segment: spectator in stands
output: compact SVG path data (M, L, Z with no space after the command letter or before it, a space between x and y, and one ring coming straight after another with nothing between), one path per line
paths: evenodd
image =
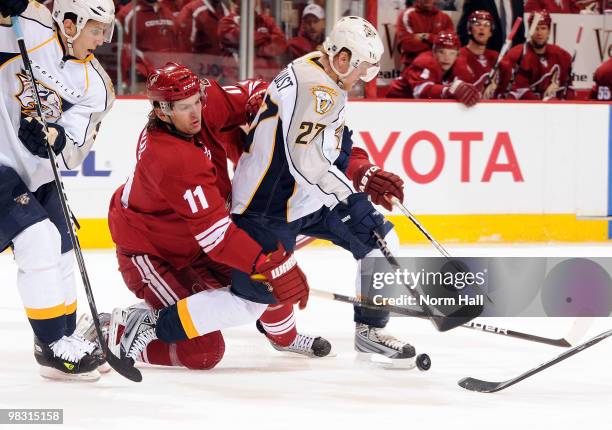
M316 4L308 4L303 10L301 24L298 35L288 40L288 47L289 55L291 60L298 58L310 52L315 51L324 40L325 36L325 13L323 8Z
M514 70L515 77L507 98L531 100L554 100L570 98L574 98L570 77L571 63L571 55L559 46L548 43L552 20L546 9L529 14L528 25L530 27L537 13L540 17L531 41L527 41L523 56L523 45L519 45L512 48L503 60L505 70Z
M487 76L493 68L497 60L499 52L486 48L487 42L491 38L494 25L493 17L488 11L474 11L470 16L467 23L470 39L466 46L462 47L460 51L454 68L457 78L461 80L475 85L478 89L483 91L483 98L489 99L495 98L496 80L496 76L493 76L490 83Z
M598 67L594 74L594 85L591 91L590 98L594 100L608 101L612 101L612 56Z
M218 33L219 21L230 13L229 9L225 5L221 0L195 0L186 4L180 12L176 20L183 43L191 52L212 55L221 55L222 51Z
M516 18L523 16L524 6L523 0L465 0L462 13L457 28L462 44L467 44L469 40L469 36L467 26L467 21L472 12L479 10L487 11L493 16L494 22L494 27L493 34L488 44L488 48L498 51L501 49L507 34L511 29ZM524 35L525 31L522 23L513 39L513 45L523 43L525 39Z
M155 58L155 54L162 52L179 52L183 50L178 35L178 29L175 23L176 3L168 0L138 0L134 9L132 3L125 5L117 15L118 22L122 25L124 33L124 43L123 68L124 74L127 78L131 63L132 48L131 43L133 22L136 26L136 44L134 51L136 58L136 69L139 80L144 81L152 69L160 64Z
M544 9L549 11L551 13L576 14L600 14L604 9L603 5L604 1L602 0L526 0L525 5L525 12L529 13Z
M472 106L480 100L480 93L474 85L462 81L456 78L454 67L460 47L458 36L453 32L442 32L437 35L434 41L433 50L421 53L408 68L403 71L401 76L393 82L387 96L391 98L449 99L455 99L468 106Z
M398 16L396 24L396 45L401 56L401 63L404 68L408 67L417 56L422 52L431 51L432 45L437 34L443 31L454 31L454 26L450 17L438 9L434 5L434 0L415 0L414 6L408 6Z
M254 38L255 56L255 69L256 75L260 76L267 80L273 79L280 70L281 64L278 57L282 55L287 51L287 42L284 34L272 17L256 11L255 16L255 31ZM218 30L221 45L224 51L237 57L239 51L240 35L240 13L238 8L235 12L231 13L220 20Z

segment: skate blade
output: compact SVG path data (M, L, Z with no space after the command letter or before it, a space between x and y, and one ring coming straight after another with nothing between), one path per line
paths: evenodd
M274 350L286 357L302 358L309 359L324 359L332 357L336 357L337 355L336 351L332 348L328 355L321 357L316 356L295 351L285 350L287 349L281 349L284 347L276 347L271 344Z
M109 373L112 369L112 368L108 363L104 362L104 363L100 365L97 369L101 374L105 374Z
M416 357L404 359L392 359L376 353L360 352L356 352L356 361L373 365L380 368L391 370L410 370L416 368Z
M71 374L65 373L57 369L50 367L44 366L40 366L40 370L39 372L41 376L47 379L62 381L75 382L97 382L100 378L100 374L97 369L90 372L75 374Z
M125 320L124 316L126 312L120 308L115 308L112 313L110 323L108 335L108 345L110 352L116 356L116 357L120 357L121 336L119 336L119 326L125 326Z

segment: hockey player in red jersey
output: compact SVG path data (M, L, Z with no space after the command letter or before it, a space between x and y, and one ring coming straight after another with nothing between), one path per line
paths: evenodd
M595 83L591 91L590 99L595 100L608 101L612 100L612 57L611 57L600 65L594 73L594 81Z
M573 91L568 89L569 72L571 67L571 55L559 46L548 43L552 20L549 13L545 10L529 14L528 24L530 29L536 14L540 16L531 40L526 42L526 47L519 45L512 48L502 62L506 71L516 69L513 85L506 97L511 99L534 100L551 100L573 98Z
M469 107L477 103L480 99L480 93L474 85L458 79L454 68L460 47L458 36L453 32L444 32L437 35L434 43L433 50L420 54L409 68L405 69L400 77L393 82L387 96L393 98L453 99L457 100Z
M185 5L175 19L176 25L178 26L183 45L189 47L189 51L199 54L205 54L209 55L220 56L222 52L218 34L219 21L225 16L229 15L230 11L222 1L218 0L209 1L193 0Z
M460 51L456 62L453 68L457 78L463 81L474 85L483 91L483 98L489 99L493 98L495 87L495 82L488 82L487 76L497 61L498 55L497 51L486 49L487 43L491 37L494 26L494 21L492 16L488 11L476 11L471 13L467 21L468 32L470 39L466 46L462 47ZM491 81L495 81L495 75Z
M116 245L119 268L129 289L154 309L160 310L156 334L150 332L146 343L128 344L136 335L127 328L122 339L119 327L133 327L132 319L150 311L146 309L133 308L114 310L108 342L116 352L154 364L206 369L215 366L223 356L224 344L220 329L261 319L259 326L277 349L319 356L329 354L330 346L326 340L296 333L292 303L305 307L308 296L308 284L293 256L280 245L277 250L266 255L255 241L231 221L227 206L231 186L227 171L227 155L218 133L246 122L246 108L249 96L257 94L257 82L246 82L230 87L221 87L214 81L202 81L186 67L170 63L148 76L147 91L154 108L140 137L136 153L137 163L132 176L113 195L109 211L109 226ZM244 298L239 291L229 290L232 270L238 270L263 280L257 287L273 292L275 303L255 303Z
M435 7L433 0L416 0L414 6L409 6L401 12L398 16L396 24L396 44L401 55L401 63L404 68L409 66L420 53L430 51L434 42L436 35L441 32L454 31L454 26L450 17L442 11Z

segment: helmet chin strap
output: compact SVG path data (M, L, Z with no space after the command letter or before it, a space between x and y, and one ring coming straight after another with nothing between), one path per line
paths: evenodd
M335 68L333 60L335 56L330 54L328 54L328 55L330 66L334 73L338 76L338 80L341 81L346 78L347 78L350 73L354 70L354 68L349 62L349 68L347 72L345 73L341 73Z
M69 56L75 57L73 46L73 41L74 43L75 38L67 36L66 42L68 53Z

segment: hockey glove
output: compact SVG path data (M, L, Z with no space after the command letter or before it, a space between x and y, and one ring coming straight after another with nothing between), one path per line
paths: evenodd
M480 100L481 96L479 91L474 85L464 82L460 80L455 80L451 85L448 91L451 97L462 103L468 107L475 105Z
M352 151L353 141L352 139L353 131L346 126L344 126L343 130L342 141L339 155L336 159L333 164L341 171L345 173L348 167L350 158Z
M66 137L64 129L61 125L51 123L47 123L48 132L45 132L43 124L39 118L27 117L21 120L18 136L25 147L34 155L43 158L48 158L47 147L47 140L52 147L56 155L60 154L66 145Z
M26 9L28 4L28 0L0 0L0 14L6 17L17 16L23 13Z
M277 250L267 254L261 253L255 262L252 278L253 280L264 283L279 303L288 304L299 303L299 308L304 309L307 304L309 293L309 286L305 275L299 267L293 254L286 251L283 245L279 242Z
M392 204L387 200L386 196L391 196L395 197L402 203L404 196L403 188L404 184L402 179L393 173L385 171L375 165L369 164L361 167L357 170L353 176L353 183L356 190L367 193L370 196L373 203L381 205L391 212Z
M349 243L350 251L356 259L361 259L373 249L376 247L376 240L373 233L376 231L384 236L386 232L384 227L385 219L373 206L365 193L356 193L349 196L346 201L338 204L332 209L325 221L329 230L333 232L339 237Z
M253 121L263 102L269 84L265 83L261 83L257 86L257 90L251 95L247 101L246 111L247 117L247 121L249 124Z

